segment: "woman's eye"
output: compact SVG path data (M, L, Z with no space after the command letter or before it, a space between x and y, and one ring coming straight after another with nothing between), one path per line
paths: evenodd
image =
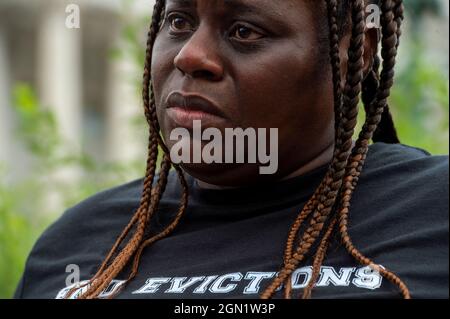
M191 24L190 24L188 20L180 16L171 16L173 17L169 17L170 27L172 31L177 32L191 31L193 28Z
M256 40L260 39L264 37L264 35L257 31L249 27L242 25L237 25L239 26L235 27L232 33L232 37L233 37L239 40L248 41Z

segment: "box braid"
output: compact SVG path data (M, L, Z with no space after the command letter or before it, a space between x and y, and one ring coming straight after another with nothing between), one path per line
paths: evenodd
M156 109L151 82L151 66L153 45L160 27L164 8L164 1L157 0L155 4L148 37L143 80L143 100L145 117L149 125L148 155L141 199L139 206L134 215L117 240L97 272L88 282L86 291L78 299L84 299L97 298L101 293L126 266L134 255L132 270L129 276L129 281L135 276L140 255L146 246L170 234L176 226L187 208L188 200L188 192L186 180L180 167L170 162L169 152L160 135L160 129L156 115ZM146 240L145 235L151 218L154 214L167 184L167 179L170 167L174 167L178 175L183 190L179 209L173 222L160 233ZM154 185L156 166L159 151L158 146L163 150L164 154L157 183ZM75 288L66 295L70 298ZM126 245L122 243L127 239Z
M388 105L386 104L385 108L380 121L373 135L372 140L375 142L383 142L393 144L400 143ZM375 56L373 69L369 74L366 80L365 89L362 96L367 113L367 107L373 100L378 89L379 81L379 72L380 60L378 56ZM397 26L396 33L397 39L395 49L398 50L402 31L401 27L404 17L403 3L400 1L396 1L393 10L394 15Z
M392 119L387 111L387 98L393 83L395 59L399 43L401 32L400 28L403 17L403 8L401 0L393 1L382 1L382 48L383 68L380 81L376 81L379 67L379 60L376 56L371 77L367 77L362 83L363 97L363 102L367 111L366 122L353 150L345 170L344 183L337 200L340 204L338 216L332 216L327 230L317 250L314 260L311 279L303 293L303 298L309 298L316 279L319 273L328 246L327 242L333 229L337 223L335 218L339 218L339 229L345 248L359 263L367 265L398 286L404 298L410 298L410 294L405 284L393 273L375 264L369 259L365 257L353 246L348 233L348 215L352 193L355 188L367 154L369 140L373 137L378 125L384 120L387 130L380 134L382 141L386 141L389 138L396 137L395 130ZM312 246L307 241L314 241L309 236L313 235L318 237L323 225L314 223L314 215L310 224L297 248L297 256L292 253L296 234L307 217L313 210L315 193L312 200L306 205L304 210L295 222L287 241L283 267L277 277L262 295L262 298L270 298L285 281L285 298L290 298L292 289L291 284L291 274L298 264L298 260L302 260L308 250L303 249L302 245L308 249ZM339 28L335 24L336 19L330 16L336 14L337 1L327 0L329 16L331 49L330 52L333 69L338 65L335 46L336 32ZM361 35L358 31L360 20L356 11L362 9L358 1L352 1L352 42ZM357 71L352 68L359 65L354 62L363 57L358 51L362 47L351 44L349 51L348 73ZM346 96L349 91L347 82L343 103L348 103L352 99ZM335 84L335 102L338 94ZM340 148L338 135L336 149ZM322 184L318 189L319 195L322 190ZM353 75L349 75L346 80L352 79ZM341 120L345 121L345 111ZM317 209L320 212L320 203ZM332 70L335 77L336 72Z
M384 1L381 6L382 12L382 49L381 53L383 60L383 67L380 78L379 87L377 91L376 97L369 107L369 111L363 128L354 148L346 176L346 182L342 191L344 193L341 204L341 209L339 213L339 223L340 233L345 247L350 254L360 263L370 267L398 286L404 298L408 299L411 297L407 286L394 274L388 270L376 264L366 257L361 254L354 246L350 238L348 231L348 215L352 193L355 188L362 170L368 151L368 144L382 118L387 105L387 99L393 84L395 62L401 33L400 28L403 17L403 6L401 0Z
M312 214L308 227L304 232L295 251L292 246L295 240L294 229L291 230L286 247L286 251L293 251L292 255L288 257L278 275L260 297L266 299L272 297L275 292L286 280L289 288L292 273L304 259L320 235L328 219L342 184L346 166L352 148L352 138L356 125L358 113L359 96L361 92L361 84L363 77L362 71L363 67L364 23L364 0L354 0L350 7L352 24L351 31L352 35L348 55L348 68L342 101L337 107L341 109L341 117L338 127L333 159L328 172L323 182L323 190L318 194L318 198L312 204L314 208L309 210ZM333 68L337 68L336 57L337 52L331 47L331 58ZM299 217L306 221L306 214L300 213ZM297 220L294 225L299 228ZM329 6L336 4L330 2Z
M262 299L271 298L277 289L284 285L284 297L290 299L292 294L291 277L296 267L306 258L316 241L320 238L320 242L314 256L312 278L303 292L302 297L309 298L317 278L333 233L337 225L346 250L360 263L369 266L398 286L405 299L410 297L408 289L404 283L390 271L377 265L360 253L353 245L348 232L348 216L351 197L356 186L366 158L370 139L394 144L399 142L388 106L387 101L393 83L395 59L401 33L400 27L403 19L403 8L401 0L382 0L382 46L383 69L379 75L380 60L376 55L371 72L363 78L364 10L364 0L325 0L328 15L330 50L334 96L336 143L332 162L323 180L291 227L286 244L283 266L274 280L261 295ZM188 187L181 168L170 161L169 152L161 137L151 79L151 66L153 46L162 22L165 6L165 0L156 0L148 36L143 81L143 91L144 111L149 127L148 155L141 199L139 206L129 223L118 238L97 272L86 285L86 290L77 298L84 299L97 298L131 261L131 270L125 283L110 297L114 297L131 280L137 275L141 254L146 247L167 236L177 227L188 205ZM145 237L152 217L156 211L166 187L170 167L175 169L182 187L181 203L177 213L173 220L164 230L149 238ZM340 40L343 30L349 26L352 35L348 52L349 59L345 86L342 88L339 51ZM352 139L357 122L359 98L360 94L366 111L366 121L353 150ZM154 182L159 148L163 151L163 158L156 186ZM300 231L307 221L309 225L301 236ZM75 292L75 288L67 293L67 299ZM339 208L334 213L337 204Z

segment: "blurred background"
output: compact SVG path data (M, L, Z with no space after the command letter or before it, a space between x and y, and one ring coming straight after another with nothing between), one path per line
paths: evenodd
M143 176L145 160L147 131L141 111L140 90L146 32L153 4L153 0L0 0L0 298L10 298L23 270L26 257L39 234L67 208L99 191ZM406 0L407 16L398 65L396 83L390 102L395 121L402 143L426 149L436 155L449 154L449 100L449 4L448 0ZM76 3L80 9L80 28L69 29L65 25L67 4Z

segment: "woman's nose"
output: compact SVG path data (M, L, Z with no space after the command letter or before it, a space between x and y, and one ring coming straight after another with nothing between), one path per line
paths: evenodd
M217 51L210 38L207 36L205 31L197 30L182 48L174 60L174 66L184 74L196 78L201 78L212 81L220 81L223 77L224 70L217 53Z

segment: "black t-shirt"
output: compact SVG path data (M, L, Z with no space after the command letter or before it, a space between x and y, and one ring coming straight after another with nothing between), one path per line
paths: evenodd
M327 164L299 177L272 184L240 189L215 190L199 188L194 179L188 176L190 200L185 216L173 234L149 247L143 253L137 277L127 285L117 298L257 298L274 277L282 264L284 248L289 228L326 173ZM408 286L413 298L448 298L448 185L448 156L432 156L426 151L408 146L377 143L371 145L363 172L351 202L349 231L355 245L365 255L396 273ZM141 179L122 186L100 193L67 210L59 220L47 229L35 245L28 259L23 277L15 294L15 298L62 298L67 291L66 278L73 278L79 266L81 281L91 278L138 206L142 187ZM376 273L356 263L345 250L336 234L325 260L312 298L400 298L398 288ZM171 175L154 224L155 229L170 222L178 208L181 191L176 175ZM294 292L301 292L311 273L311 257L294 272L293 279ZM114 281L102 295L106 296L122 283L123 276ZM282 291L277 291L276 298L282 297Z

